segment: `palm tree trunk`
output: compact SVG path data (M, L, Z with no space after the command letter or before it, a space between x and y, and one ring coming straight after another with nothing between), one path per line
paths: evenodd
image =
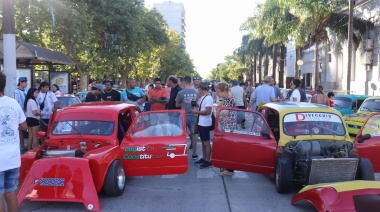
M351 76L351 65L352 55L353 37L353 17L355 1L354 0L350 0L349 3L349 17L348 36L348 54L347 73L347 93L350 94Z
M257 77L256 79L257 75L257 53L254 53L253 63L254 77L253 84L251 85L255 85L257 81Z
M264 54L263 56L263 52L260 52L259 57L259 82L261 85L262 81L262 61Z
M269 65L269 52L267 49L265 52L264 70L264 77L268 75Z
M283 44L281 44L280 49L280 56L279 73L279 87L282 88L284 87L284 74L285 66L286 50L286 46Z
M312 89L315 89L316 87L316 86L320 85L319 74L319 43L318 39L316 39L315 44L315 50L314 54L315 52L314 69L314 80L312 84Z
M254 57L250 56L249 65L250 63L249 72L249 79L252 85L253 81L253 63L252 65L253 61L252 62L253 58Z
M295 68L295 74L294 78L296 78L300 79L301 74L300 71L301 71L300 68L302 68L298 66L297 61L302 59L301 56L301 49L296 47L296 53Z
M273 58L272 65L273 63L272 68L272 76L274 79L275 81L276 79L276 72L277 66L278 50L278 44L274 44L273 47Z

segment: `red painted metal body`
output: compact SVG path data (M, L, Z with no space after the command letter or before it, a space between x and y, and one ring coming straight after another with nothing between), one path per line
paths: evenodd
M216 167L259 173L264 174L273 174L276 160L276 150L278 146L273 134L269 129L270 137L269 139L261 135L250 135L227 132L221 129L218 124L217 125L214 130L213 146L212 153L212 164ZM260 117L259 119L263 121L263 125L267 127L267 122L262 116L262 115L255 111L248 111L240 109L232 109L235 111L244 111L248 116L248 113L252 114L255 116ZM219 120L221 111L228 108L218 107L215 123L220 123Z
M35 161L27 175L26 175L17 195L19 204L21 204L24 199L43 201L60 201L83 202L87 210L99 211L101 208L97 193L95 189L94 183L92 180L92 173L89 167L89 160L77 158L62 158L51 158Z
M34 201L52 201L83 202L87 210L99 211L101 208L97 194L104 186L106 175L112 163L117 160L122 162L126 176L137 176L167 174L180 174L186 172L188 167L186 136L185 113L179 110L143 113L134 105L114 102L103 102L101 103L84 103L67 107L52 115L51 122L42 146L34 148L23 155L19 178L20 186L17 196L19 205L26 199ZM165 117L175 114L180 124L176 129L179 133L168 136L152 136L138 137L131 135L131 129L145 130L139 123L135 123L138 117L149 116L155 113ZM82 134L78 124L78 129L57 133L53 126L59 122L71 122L70 127L79 121L85 123L93 121L105 121L114 123L113 132L109 134ZM134 158L146 155L151 155L145 160L130 160L125 157L126 154L133 155ZM84 143L86 147L86 152L81 150ZM141 146L140 152L131 150L135 149ZM167 129L166 133L171 134L171 129ZM52 155L61 153L64 155ZM77 155L78 151L83 154Z
M374 208L374 205L368 205L369 195L380 195L380 182L368 181L353 181L349 182L337 183L333 183L326 185L314 185L315 188L304 191L301 190L299 194L292 197L291 203L294 204L297 202L302 200L310 202L318 211L341 212L369 211L378 211L378 208L380 202L378 198L374 200L376 201L377 208ZM367 198L367 203L364 201L360 202L359 196L363 196L365 201ZM342 189L341 185L344 187Z
M372 113L367 117L362 126L358 134L355 139L355 146L357 147L359 156L363 158L366 158L370 160L375 172L380 172L380 159L379 155L380 151L380 113ZM358 141L362 138L362 136L366 134L371 134L371 138L361 143L361 142Z

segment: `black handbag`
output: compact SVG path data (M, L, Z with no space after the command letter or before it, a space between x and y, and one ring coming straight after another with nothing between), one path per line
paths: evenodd
M44 99L40 105L40 111L43 111L45 105L45 101L47 94L46 92Z
M126 89L127 97L128 99L132 101L136 101L140 99L142 97L139 97L131 93L129 93Z

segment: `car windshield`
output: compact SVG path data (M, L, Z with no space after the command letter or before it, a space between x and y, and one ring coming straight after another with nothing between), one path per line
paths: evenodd
M343 108L349 108L351 104L351 99L346 97L334 97L334 107L338 109Z
M132 127L131 134L132 137L142 137L165 136L179 136L183 134L182 120L182 116L180 113L172 112L170 113L157 113L143 114L138 117L136 121Z
M95 135L93 134L106 136L112 134L114 130L114 122L110 122L94 120L71 120L69 121L62 121L56 122L53 124L52 131L52 135L66 135L70 134L89 135Z
M68 106L71 105L80 103L79 99L75 97L57 97L58 101L58 108L60 108L60 109Z
M306 112L304 113L293 113L285 115L283 121L283 129L285 134L293 136L302 135L337 135L342 136L346 134L345 130L344 125L341 119L338 115L329 113L322 113Z
M380 99L368 99L370 100L365 101L361 107L360 107L359 111L364 112L379 112L380 110Z
M380 115L372 115L367 121L363 127L362 132L363 136L365 134L371 134L372 137L379 137L380 135Z

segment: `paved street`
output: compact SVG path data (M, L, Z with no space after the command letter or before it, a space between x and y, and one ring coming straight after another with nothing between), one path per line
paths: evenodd
M316 211L312 205L306 202L298 203L294 206L290 204L291 197L301 188L295 187L290 194L282 195L277 193L275 189L274 181L268 176L243 172L236 172L234 176L220 177L218 168L200 169L194 165L192 160L189 158L189 169L187 173L182 175L155 176L145 177L135 177L127 178L127 183L125 191L123 195L119 197L108 197L100 194L100 201L104 211L161 211L185 212L202 211L234 212L263 211L272 212L279 211L284 212L289 211ZM85 211L83 204L79 203L33 202L25 200L20 209L21 212L34 211L47 211L51 212L68 211ZM199 154L202 146L198 144ZM377 180L380 180L380 174L377 174ZM191 155L191 149L188 154Z

